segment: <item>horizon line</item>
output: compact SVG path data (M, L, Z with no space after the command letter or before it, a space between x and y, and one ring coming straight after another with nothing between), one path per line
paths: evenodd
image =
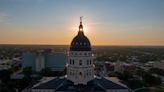
M19 46L24 45L30 46L31 45L35 45L38 46L36 45L47 46L56 46L54 45L59 46L69 46L69 44L19 44L12 43L8 44L0 44L1 45L21 45ZM125 45L127 44L124 45L119 44L121 45L118 44L113 45L115 44L113 44L109 45L111 44L107 45L91 45L94 46L156 46L163 47L164 45Z

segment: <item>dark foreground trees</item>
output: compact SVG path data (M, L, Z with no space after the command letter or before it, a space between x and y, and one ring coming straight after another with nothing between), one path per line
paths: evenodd
M8 70L1 70L0 73L0 92L15 92L14 84L15 83L11 82L10 77L11 72Z

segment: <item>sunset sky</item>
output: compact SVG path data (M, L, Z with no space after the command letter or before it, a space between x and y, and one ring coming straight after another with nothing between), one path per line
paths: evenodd
M69 45L71 41L78 31L79 21L79 17L83 15L83 24L85 28L85 34L90 40L93 45L164 45L164 0L0 0L0 44L41 44L64 45Z

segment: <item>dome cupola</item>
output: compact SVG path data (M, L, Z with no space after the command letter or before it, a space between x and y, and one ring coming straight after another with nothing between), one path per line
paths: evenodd
M91 45L89 39L84 35L82 21L82 17L80 17L80 21L79 30L77 36L75 36L71 43L70 50L71 51L90 51L91 49Z

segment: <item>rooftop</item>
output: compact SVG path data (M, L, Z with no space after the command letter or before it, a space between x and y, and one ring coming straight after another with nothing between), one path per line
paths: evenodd
M58 78L54 78L46 82L42 82L34 86L33 89L55 89L57 91L76 91L80 92L89 91L105 91L107 89L126 89L128 88L124 86L110 80L105 78L95 78L95 79L88 82L87 85L74 85L74 83L70 81L63 77L64 78L56 77Z

